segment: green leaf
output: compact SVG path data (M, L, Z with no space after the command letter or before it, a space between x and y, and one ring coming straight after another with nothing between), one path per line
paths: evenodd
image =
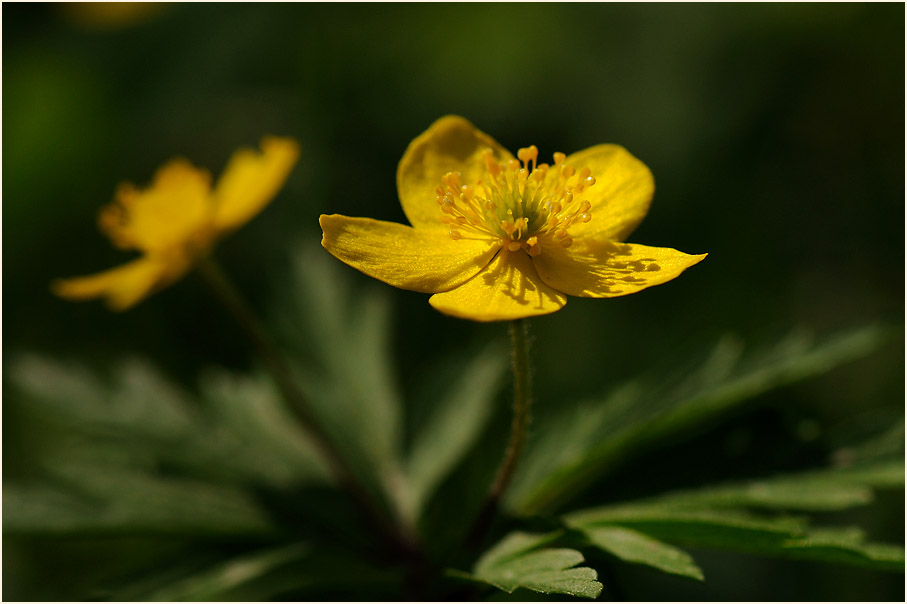
M807 336L793 334L768 350L744 355L742 344L731 338L723 339L700 366L666 375L664 371L621 385L602 400L592 400L575 407L574 413L562 412L546 421L539 421L538 437L532 442L512 485L505 504L516 513L526 515L554 509L607 471L627 461L640 451L676 434L713 419L718 415L772 389L827 372L835 367L873 352L888 339L887 330L879 326L870 326L814 342Z
M903 460L892 460L840 469L835 468L790 475L783 475L760 480L672 492L647 500L603 510L633 509L637 511L646 510L692 510L730 508L758 508L782 510L826 511L839 510L867 504L873 500L873 487L904 487L905 469Z
M256 583L258 588L248 594L263 599L278 595L281 591L274 589L273 581L263 581L279 569L290 564L299 565L304 563L305 559L313 554L312 547L303 543L286 547L263 550L226 560L176 581L171 581L147 593L141 595L140 599L147 601L210 601L239 600L238 596L242 596L251 584Z
M867 504L873 500L872 487L904 486L904 462L897 460L844 469L832 469L778 477L745 483L679 492L661 497L661 501L670 500L671 504L678 507L748 507L774 509L826 511L845 509Z
M597 580L597 572L590 568L577 566L585 560L579 551L563 548L538 548L558 537L558 533L535 535L523 533L512 533L483 555L477 562L472 574L458 573L454 575L483 582L510 593L520 587L547 594L563 594L594 599L600 595L603 586Z
M861 531L842 529L818 529L810 532L807 536L789 540L784 544L782 553L792 558L813 560L834 563L841 563L903 573L905 565L905 548L893 545L865 542Z
M252 498L240 490L184 479L164 478L112 466L69 464L54 469L54 480L36 485L10 483L4 484L3 501L4 531L9 534L76 535L191 535L206 536L273 535L275 530L269 519Z
M354 295L339 265L319 246L301 247L293 258L294 282L289 290L293 300L280 305L271 314L279 318L275 332L280 334L297 363L300 387L306 395L319 422L351 466L354 473L375 495L390 498L401 473L402 439L402 403L394 378L389 340L391 332L389 298L380 290L372 288Z
M591 544L625 561L649 566L667 573L693 578L700 581L704 580L703 574L690 555L683 551L633 530L617 526L603 526L586 529L582 532Z
M158 465L177 468L187 476L223 483L281 486L324 481L327 476L326 464L291 416L269 379L260 376L249 378L222 371L208 371L201 379L202 400L198 400L168 380L146 361L129 358L114 368L108 384L81 367L32 355L16 358L11 365L11 378L21 396L10 400L44 424L51 424L63 430L50 449L42 452L45 466L56 467L63 461L96 462L106 467L114 456L121 467L152 468Z
M584 533L591 542L596 531L616 526L627 527L658 539L685 546L714 548L775 556L859 565L881 570L904 570L904 550L901 546L867 543L859 529L809 529L805 520L781 515L754 515L747 508L806 510L837 510L867 503L872 497L871 487L904 487L904 464L899 460L843 469L834 469L778 477L761 481L678 492L647 500L577 511L563 516L564 524Z
M230 467L243 483L264 483L279 487L297 487L303 484L328 482L331 476L328 466L322 455L293 417L271 379L261 373L249 377L236 375L222 370L209 370L201 376L200 387L207 414L213 426L204 431L205 438L193 444L193 458L210 467L219 464Z
M460 371L455 386L433 406L430 415L417 432L409 453L406 474L409 478L408 491L404 491L402 506L406 514L414 520L418 519L426 501L475 442L494 411L495 396L502 385L507 356L496 346L491 346L479 354Z
M394 567L383 569L347 550L324 543L301 542L284 545L253 545L253 549L239 553L217 547L178 549L169 556L139 570L108 575L99 590L107 601L303 601L318 599L325 591L340 599L347 599L342 594L368 594L374 599L389 599L399 593L403 582L402 569Z
M693 546L733 549L744 543L754 546L776 546L788 539L805 535L806 523L800 519L788 517L761 517L739 510L711 509L679 510L666 503L615 506L605 507L568 514L564 518L567 525L581 531L600 526L618 525L634 529L656 538L675 543Z

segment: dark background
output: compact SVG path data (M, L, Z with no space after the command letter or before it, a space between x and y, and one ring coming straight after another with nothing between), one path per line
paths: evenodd
M288 5L171 5L119 26L101 26L71 7L6 3L3 8L3 359L24 351L77 360L102 372L124 353L143 355L191 388L200 369L213 364L242 369L253 363L242 336L191 277L124 314L110 314L100 303L74 304L55 299L47 287L52 278L92 273L125 261L95 229L95 215L122 179L146 184L158 165L178 154L218 174L233 150L270 133L298 138L303 156L283 191L264 213L219 246L218 257L258 309L266 309L285 279L288 245L320 239L317 215L330 212L405 222L395 191L395 168L408 142L444 113L462 114L511 150L535 143L544 157L601 143L620 143L652 168L657 190L650 214L628 241L711 255L675 281L634 296L604 301L571 298L564 311L533 321L539 401L581 396L733 332L750 342L766 342L792 329L835 330L873 321L902 322L904 303L904 6L900 4L621 5L572 4ZM744 443L758 443L761 455L732 454L712 475L823 463L824 449L778 450L772 444L805 417L827 430L877 409L900 408L903 402L903 340L879 353L815 382L785 390L761 412L706 435L677 453L699 461L744 433ZM707 591L677 591L676 581L643 575L628 598L738 598L743 584L754 599L901 599L902 577L738 556L707 565ZM468 323L440 315L428 305L426 295L395 291L395 346L403 385L411 384L440 351L501 335L499 326ZM15 474L28 463L15 415L4 414L4 473Z

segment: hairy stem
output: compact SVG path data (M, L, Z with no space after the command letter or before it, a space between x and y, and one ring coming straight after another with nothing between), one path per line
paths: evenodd
M531 373L529 351L528 321L524 318L510 322L510 332L512 347L512 362L514 381L513 417L509 442L503 459L468 540L471 546L478 547L485 536L497 512L501 498L509 485L526 444L531 416Z

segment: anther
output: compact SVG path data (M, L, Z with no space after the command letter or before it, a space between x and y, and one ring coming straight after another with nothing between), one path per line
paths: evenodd
M519 242L515 241L511 241L507 246L508 250L512 252L516 252L517 251L521 248L521 244Z
M559 152L555 152L553 155L554 161L556 166L558 166L564 162L566 158L566 154Z
M450 229L449 234L451 238L451 239L456 240L462 239L462 235L461 234L458 230L454 229Z
M502 167L499 163L495 161L493 151L487 148L482 152L482 159L484 162L487 170L495 179L501 171Z
M528 168L531 161L533 169L535 169L535 165L538 157L538 149L534 144L529 147L519 149L517 155L520 161L522 161L525 167Z
M461 176L459 172L447 172L442 178L442 182L447 185L454 189L459 188L460 184L460 178Z

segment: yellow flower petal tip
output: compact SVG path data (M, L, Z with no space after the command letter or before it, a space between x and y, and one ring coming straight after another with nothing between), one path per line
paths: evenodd
M242 149L235 152L217 183L212 189L210 174L181 158L171 160L157 170L149 187L141 189L130 183L123 183L117 189L113 203L101 209L98 218L99 227L117 248L140 251L141 257L122 266L90 276L56 280L51 285L52 293L69 300L85 300L104 298L111 310L126 310L153 293L175 282L191 269L196 260L209 253L219 239L249 221L266 207L282 187L299 157L299 145L292 139L268 136L261 140L260 150Z
M411 226L362 218L322 215L319 221L323 231L322 246L335 257L370 276L400 288L432 294L430 305L448 315L476 321L510 320L555 312L564 306L567 295L604 298L628 295L673 279L707 255L689 255L670 248L659 248L621 242L646 216L654 193L654 180L648 167L619 145L598 145L571 155L554 153L550 162L543 162L535 145L519 149L515 156L461 116L444 116L408 145L397 171L398 197Z

